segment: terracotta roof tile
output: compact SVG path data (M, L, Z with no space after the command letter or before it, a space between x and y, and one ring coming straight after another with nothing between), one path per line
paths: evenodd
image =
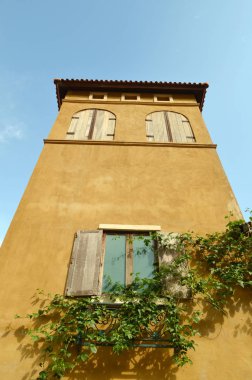
M161 93L168 93L166 92L185 94L193 94L200 105L200 109L202 110L205 96L208 85L207 83L195 83L187 82L189 83L180 82L136 81L113 80L71 79L55 79L54 82L56 86L56 92L59 109L68 90L75 91L106 91L110 92L114 91L130 92L134 91L148 93L158 92Z

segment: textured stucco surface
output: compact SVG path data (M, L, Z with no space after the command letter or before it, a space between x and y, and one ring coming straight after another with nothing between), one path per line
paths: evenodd
M26 190L11 224L2 247L0 257L0 276L2 286L0 290L1 320L0 378L8 380L33 378L32 372L36 370L37 351L26 344L30 342L23 334L22 324L27 322L13 319L14 314L25 314L32 309L32 296L37 288L54 293L63 293L74 235L77 230L95 229L101 224L161 225L162 230L179 232L192 231L204 234L225 228L225 216L231 211L236 219L242 216L214 148L198 147L146 146L74 144L47 144L44 147ZM138 350L112 357L110 349L104 349L87 364L85 374L74 374L71 379L117 379L124 380L144 378L178 380L190 379L210 380L214 379L233 380L252 378L252 366L249 360L251 342L248 321L250 311L248 306L244 307L237 301L237 305L230 310L226 318L219 316L213 323L213 315L209 315L208 323L202 325L202 334L196 352L192 354L193 366L174 371L170 361L170 353L159 350ZM212 144L197 106L181 106L102 104L69 103L64 102L48 139L64 139L73 113L83 109L96 107L112 111L117 115L116 141L145 142L145 116L154 110L168 109L183 113L190 120L198 144ZM249 295L244 293L245 306L249 303Z

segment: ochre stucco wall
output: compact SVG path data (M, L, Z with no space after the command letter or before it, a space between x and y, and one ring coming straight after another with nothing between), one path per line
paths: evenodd
M72 118L73 114L81 110L92 108L104 109L113 112L116 116L116 124L115 141L123 141L146 142L145 118L151 112L167 110L180 113L187 117L193 129L197 143L212 143L199 109L196 103L193 105L189 102L184 102L183 105L173 103L169 104L149 103L149 104L138 102L111 102L107 103L103 101L97 102L86 102L76 103L72 101L71 102L66 100L62 104L60 112L52 129L48 137L51 139L64 139Z
M37 350L28 345L29 339L23 335L22 325L24 320L12 320L16 313L23 315L32 310L32 296L37 288L54 293L63 294L74 235L77 230L96 229L100 223L161 225L162 230L180 232L193 231L204 234L225 228L225 216L231 211L237 219L241 214L214 147L207 145L193 146L169 144L163 146L145 143L145 117L150 111L167 109L183 113L190 120L198 144L212 144L197 105L178 106L119 104L93 104L64 102L41 155L3 243L0 256L0 276L2 286L0 290L1 320L0 379L11 380L26 380L34 378L32 372L37 370ZM202 338L196 338L199 344L195 353L191 354L194 365L175 371L170 361L171 350L166 353L159 349L124 353L118 357L112 356L110 349L104 349L85 366L87 372L73 375L70 379L105 380L145 379L192 380L229 380L248 379L252 377L252 366L249 362L249 347L251 343L248 326L249 307L245 308L237 301L236 307L229 311L227 317L218 316L213 323L211 314L207 324L201 326ZM127 144L85 142L78 144L51 140L63 140L73 113L86 108L96 107L113 111L117 115L116 140ZM242 296L248 306L248 295L243 292ZM126 142L140 142L132 146Z

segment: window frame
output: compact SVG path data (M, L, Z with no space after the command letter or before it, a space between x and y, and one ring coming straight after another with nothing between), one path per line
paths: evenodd
M65 296L78 297L89 296L99 298L102 303L111 302L109 292L103 292L103 283L102 285L104 270L105 248L106 234L124 234L128 235L149 236L150 232L161 231L160 226L152 226L153 228L146 229L147 226L103 225L104 226L118 226L111 231L111 228L91 230L80 230L75 233L70 259L64 292ZM177 257L176 246L169 248L167 252L161 249L158 242L154 247L154 254L153 271L163 265L168 265ZM178 298L188 298L188 293L189 289L184 285L176 285L176 281L174 286L173 279L169 275L164 283L164 291L169 294L183 293ZM173 241L177 239L178 233L168 233ZM128 276L127 283L123 284L126 286L130 284L131 280ZM133 273L128 265L128 274ZM181 270L186 270L183 263Z
M172 96L168 94L155 94L153 98L154 100L154 102L159 102L157 103L163 102L167 103L174 102L174 100L173 96ZM168 100L166 99L169 98Z
M124 93L122 94L121 95L121 101L130 102L137 102L141 100L141 98L140 94L132 93ZM132 99L132 97L136 97L136 99ZM127 97L131 97L131 99L129 98L128 100Z
M125 236L125 282L124 286L127 286L131 284L133 280L134 268L134 249L133 245L134 237L143 237L141 236L151 237L151 231L145 231L147 230L142 231L132 230L133 231L125 230L106 230L103 231L102 246L102 253L100 277L99 278L101 293L103 295L109 294L109 292L104 292L103 289L104 269L105 265L106 253L106 240L107 236L116 235L120 235ZM153 240L153 254L154 258L153 265L153 272L155 269L155 267L158 267L158 259L156 242L157 241ZM138 273L140 272L135 272Z
M108 97L107 93L99 92L93 92L95 93L90 93L89 96L89 100L98 101L105 101L109 98ZM100 98L99 97L99 96L104 96ZM95 97L98 96L98 98Z

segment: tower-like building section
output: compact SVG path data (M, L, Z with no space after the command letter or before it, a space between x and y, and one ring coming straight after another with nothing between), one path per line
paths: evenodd
M79 284L68 284L71 252L77 231L97 231L101 234L107 231L128 232L158 230L183 233L188 231L203 234L225 229L226 221L224 217L231 212L236 219L243 218L216 151L216 145L212 142L202 117L202 109L208 84L87 80L71 80L55 79L59 113L49 135L44 141L44 147L8 231L0 251L0 276L2 285L0 290L1 320L0 378L7 380L30 379L37 367L35 350L27 345L30 341L24 336L20 321L12 319L16 313L23 315L32 310L32 297L38 287L46 292L63 294ZM242 331L237 337L233 329L247 314L242 310L238 310L235 317L229 316L222 327L217 323L206 329L206 335L201 338L196 352L193 356L193 366L178 371L173 377L169 377L169 357L161 350L132 351L111 359L111 350L103 347L99 355L86 365L86 379L142 379L150 373L150 379L225 380L249 379L248 356L246 349L249 344L249 335ZM92 290L94 275L101 288L102 274L97 274L93 268L85 283Z

